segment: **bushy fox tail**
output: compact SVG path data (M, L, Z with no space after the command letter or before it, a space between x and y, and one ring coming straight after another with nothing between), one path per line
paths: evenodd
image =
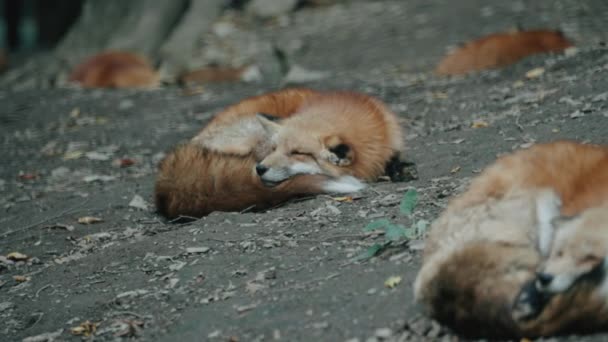
M433 318L453 329L458 333L468 337L512 338L520 334L511 314L512 305L522 286L533 278L538 255L530 249L510 244L483 241L470 244L456 250L447 257L435 263L426 261L415 282L415 300L423 305Z
M184 144L176 148L160 163L159 172L155 186L155 200L157 211L168 218L187 217L202 217L214 211L241 211L246 209L261 210L274 206L294 197L323 193L347 193L359 191L365 187L364 183L351 176L333 178L323 175L301 175L291 178L275 187L267 187L262 184L258 176L252 172L256 162L253 156L236 156L214 152L193 144Z

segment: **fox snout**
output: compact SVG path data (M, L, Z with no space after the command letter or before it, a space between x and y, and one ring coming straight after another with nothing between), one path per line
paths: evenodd
M255 172L264 185L268 187L273 187L279 184L295 175L296 174L290 174L288 169L284 168L278 168L266 165L260 162L256 164L254 168Z
M554 277L552 274L546 273L537 273L536 279L537 283L537 287L543 288L546 287L553 281Z
M255 167L255 170L258 176L262 176L268 171L268 167L267 167L262 164L258 163Z

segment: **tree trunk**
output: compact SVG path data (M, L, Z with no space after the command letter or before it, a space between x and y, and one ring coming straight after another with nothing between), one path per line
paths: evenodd
M192 0L185 14L166 41L160 49L159 54L163 62L177 69L185 67L189 61L194 55L199 43L203 36L210 28L213 23L221 13L224 0Z
M93 54L108 49L117 49L137 52L152 57L172 30L183 14L187 6L188 0L102 0L87 0L83 6L82 12L78 20L58 45L55 51L58 55L71 61L80 59L87 55Z

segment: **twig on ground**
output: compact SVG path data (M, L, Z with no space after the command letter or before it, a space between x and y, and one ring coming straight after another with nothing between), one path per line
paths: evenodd
M521 116L521 113L520 113L516 115L515 120L515 124L518 129L522 132L524 132L524 128L523 127L520 123L519 121Z
M58 214L48 217L40 221L14 230L10 230L4 233L0 234L0 239L8 236L12 234L25 231L47 222L51 220L56 219L65 215L88 203L88 199L83 202L78 204L63 211Z
M145 317L137 313L130 311L116 311L114 312L109 313L109 316L112 317L124 315L128 315L136 317L142 319Z
M30 329L37 325L40 321L44 315L43 311L38 313L34 313L38 315L38 317L36 321L30 326L27 328Z
M42 287L38 290L37 291L35 295L35 298L38 298L40 293L41 292L47 288L52 286L52 284L48 284Z
M249 212L251 210L257 206L254 204L244 209L239 212L241 214Z

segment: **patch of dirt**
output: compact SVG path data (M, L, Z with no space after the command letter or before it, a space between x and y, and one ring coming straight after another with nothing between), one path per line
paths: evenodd
M563 139L608 143L608 53L603 47L586 47L573 56L534 57L508 68L464 78L440 79L426 73L406 73L394 65L359 70L305 85L321 89L351 89L373 94L387 102L403 118L410 158L416 163L420 179L407 183L374 183L350 203L326 195L290 203L263 213L216 213L189 224L170 224L155 214L151 205L155 167L165 151L180 141L192 137L217 110L242 98L277 88L270 84L207 85L202 93L187 95L175 87L152 91L48 90L0 91L1 124L0 205L0 257L16 251L28 256L27 260L0 259L0 340L12 341L55 331L62 340L77 340L94 330L95 340L108 341L130 336L149 341L199 340L248 341L276 340L377 341L457 340L453 335L425 317L412 301L412 283L419 266L422 238L401 243L366 261L352 260L386 237L363 231L370 222L384 218L408 227L421 220L432 221L452 197L499 154L534 143ZM399 202L411 187L418 191L418 204L411 216L401 214ZM526 78L527 71L540 67L545 71L539 77ZM385 281L394 275L402 278L393 288L386 287ZM584 337L585 341L602 341L607 335ZM100 222L78 223L84 217L100 218Z

